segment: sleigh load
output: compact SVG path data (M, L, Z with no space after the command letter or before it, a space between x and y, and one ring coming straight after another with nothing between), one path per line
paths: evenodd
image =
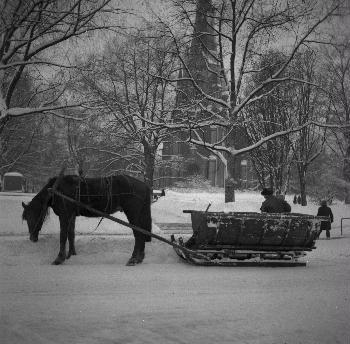
M176 240L174 236L172 238L173 242L179 244L180 248L175 246L176 253L187 262L198 265L222 265L226 266L257 265L278 266L282 265L293 266L305 266L306 262L300 259L306 256L306 252L315 249L315 242L321 232L320 227L321 221L329 221L324 217L293 213L283 214L275 214L247 212L233 212L229 213L219 212L210 212L190 210L184 210L184 213L191 213L193 236L185 242L181 237Z

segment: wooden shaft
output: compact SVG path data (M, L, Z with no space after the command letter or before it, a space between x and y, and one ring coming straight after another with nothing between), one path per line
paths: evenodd
M65 195L60 192L56 190L51 189L50 191L57 195L90 211L98 215L125 226L142 233L143 234L150 236L179 249L199 258L209 260L205 255L199 254L192 250L187 249L187 248L158 235L122 220L95 209L83 203Z

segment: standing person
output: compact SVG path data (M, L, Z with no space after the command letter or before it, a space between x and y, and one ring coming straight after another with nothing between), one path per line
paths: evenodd
M265 200L262 204L262 205L260 209L262 212L271 213L287 213L291 212L291 206L283 199L277 197L273 195L273 191L272 189L264 188L260 194L264 196Z
M322 221L321 224L321 229L322 231L325 230L327 239L331 239L330 238L331 222L332 223L334 219L333 214L331 208L327 206L327 202L326 200L322 200L321 202L321 206L318 209L317 216L325 216L329 217L329 221Z

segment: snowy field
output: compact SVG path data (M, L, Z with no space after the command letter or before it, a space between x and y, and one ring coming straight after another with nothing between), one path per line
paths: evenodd
M198 267L187 265L179 260L171 247L154 239L146 247L146 257L143 264L132 267L124 266L134 246L131 231L105 219L97 229L98 219L78 218L76 245L78 255L59 266L50 265L58 253L59 243L59 223L53 212L45 223L37 243L29 242L26 224L21 221L21 201L29 202L34 195L22 194L15 195L0 193L0 305L1 309L0 340L1 344L62 343L82 344L97 343L228 343L281 344L332 343L350 344L350 220L345 221L342 237L340 231L340 218L350 216L350 207L338 202L332 205L335 220L331 234L332 240L325 240L325 234L316 242L317 249L307 255L308 267L281 268L251 267ZM161 230L163 223L190 223L190 215L181 212L185 209L205 210L210 202L210 210L241 211L259 211L263 198L257 193L238 193L235 203L224 204L224 193L196 192L185 190L181 192L169 191L152 206L153 231L169 239L169 232ZM313 204L303 207L293 204L289 197L293 212L316 215L318 205ZM118 217L125 219L119 212Z

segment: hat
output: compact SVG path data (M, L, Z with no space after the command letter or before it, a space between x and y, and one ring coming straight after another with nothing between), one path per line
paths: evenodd
M261 193L261 195L265 196L269 195L273 195L273 190L269 188L264 188Z

